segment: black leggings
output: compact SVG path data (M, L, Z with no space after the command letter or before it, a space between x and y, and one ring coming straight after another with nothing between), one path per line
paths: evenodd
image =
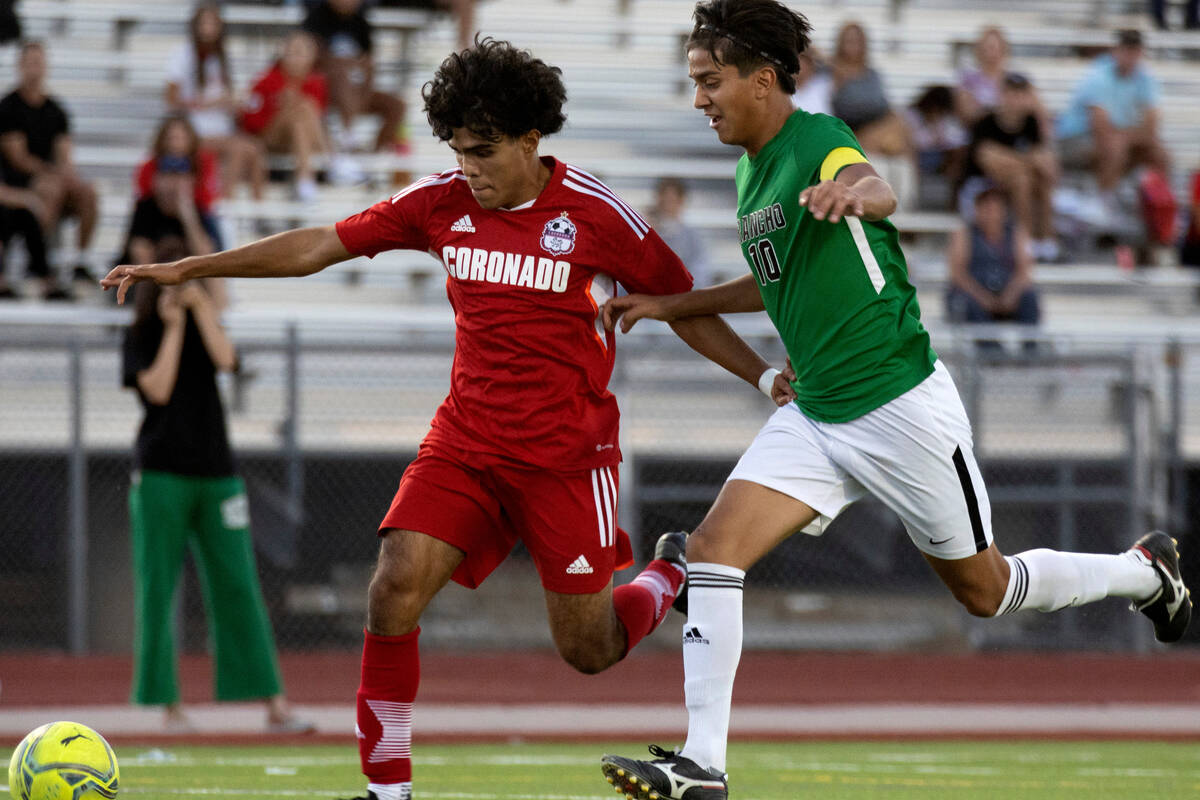
M6 249L14 234L20 234L24 241L29 256L27 271L31 277L48 278L50 272L47 260L45 237L39 221L28 209L6 207L0 206L0 242ZM0 253L0 266L2 266L4 256Z

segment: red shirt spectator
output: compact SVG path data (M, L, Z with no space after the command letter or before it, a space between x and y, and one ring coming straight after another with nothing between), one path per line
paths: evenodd
M221 197L220 171L216 155L212 151L201 149L196 152L196 162L194 196L196 207L201 214L211 214L213 204ZM135 190L139 200L152 194L154 178L159 173L159 158L152 158L141 165L135 175Z
M242 127L250 133L259 134L265 130L281 105L280 96L289 87L298 89L313 100L322 111L327 107L327 85L324 76L315 72L309 74L297 88L294 82L283 70L280 64L276 62L255 84L252 89L241 118Z

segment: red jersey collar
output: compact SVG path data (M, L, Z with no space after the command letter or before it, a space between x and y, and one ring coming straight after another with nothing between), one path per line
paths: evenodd
M517 211L531 209L545 204L545 198L553 194L561 185L566 172L566 164L549 155L539 157L540 162L551 169L551 176L546 185L538 195L530 201L511 209L497 209L507 211Z

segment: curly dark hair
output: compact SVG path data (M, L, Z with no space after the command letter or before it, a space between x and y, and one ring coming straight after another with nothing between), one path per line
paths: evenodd
M700 48L706 49L718 67L728 64L736 66L742 78L765 66L772 66L781 88L789 95L796 91L795 75L800 71L799 55L807 49L810 43L811 25L804 16L790 9L778 0L701 0L695 7L693 15L695 25L686 45L687 49Z
M504 137L516 138L536 129L544 136L559 132L567 119L561 109L566 100L566 90L561 78L561 70L534 57L529 51L517 49L509 42L477 37L474 46L451 54L440 65L433 78L422 87L425 111L435 136L444 141L449 140L456 128L466 128L480 137L494 141Z

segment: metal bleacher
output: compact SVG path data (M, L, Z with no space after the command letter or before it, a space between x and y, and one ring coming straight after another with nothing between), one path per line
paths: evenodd
M731 177L738 153L718 142L692 107L681 44L690 27L691 0L635 0L627 14L619 14L617 0L491 0L478 6L478 23L483 33L515 41L562 68L569 93L568 126L543 148L600 176L638 207L649 207L654 179L663 174L686 176L692 185L690 220L709 234L719 274L739 274L743 268L733 232L735 199ZM163 64L183 35L187 4L156 4L118 0L26 0L19 8L29 34L49 41L51 91L72 111L77 163L99 185L103 209L98 251L116 257L131 205L131 173L144 157L152 131L162 113ZM851 17L863 23L894 103L905 104L927 83L953 82L962 48L985 23L1001 22L1013 43L1016 66L1032 75L1052 111L1061 108L1088 61L1082 46L1106 40L1115 26L1147 27L1140 5L1110 0L1016 1L999 13L984 1L912 0L904 3L831 1L802 8L814 24L816 45L828 50L838 26ZM450 152L432 137L420 112L419 87L453 45L454 33L450 18L389 17L380 79L408 100L412 155L363 158L371 182L357 186L325 186L317 203L292 202L284 185L273 185L262 204L239 198L221 208L229 245L243 243L270 229L331 222L362 208L391 192L396 172L422 175L451 165ZM346 263L287 288L241 281L233 293L242 304L437 302L437 263L423 253L393 253ZM1165 132L1180 171L1200 165L1200 75L1191 47L1200 53L1200 34L1150 31L1153 68L1164 88ZM1091 265L1084 269L1041 267L1038 276L1051 294L1050 313L1086 313L1096 307L1095 295L1144 298L1146 307L1160 310L1169 294L1171 313L1187 313L1195 281L1176 270L1169 279L1133 279L1113 266ZM235 84L244 87L271 57L271 37L298 18L298 7L225 4L225 16L231 20L230 54ZM914 273L931 296L939 292L944 278L940 244L957 223L952 215L901 209L894 218L908 241ZM931 297L923 305L935 315L942 305ZM0 54L11 65L12 49Z

